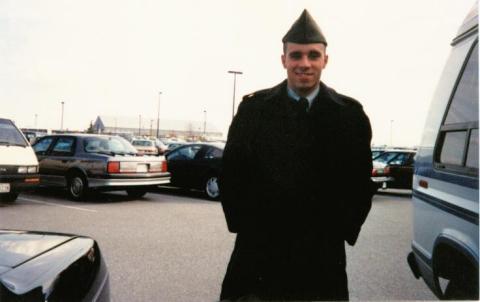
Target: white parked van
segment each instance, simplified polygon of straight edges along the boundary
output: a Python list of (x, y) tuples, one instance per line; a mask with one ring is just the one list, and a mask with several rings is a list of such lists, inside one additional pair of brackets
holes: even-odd
[(457, 35), (452, 42), (452, 50), (435, 93), (426, 123), (421, 144), (416, 155), (413, 185), (413, 214), (414, 228), (412, 246), (412, 251), (408, 256), (408, 262), (416, 278), (422, 278), (439, 299), (477, 300), (479, 296), (478, 260), (479, 252), (479, 190), (478, 108), (479, 104), (478, 69), (478, 13), (476, 4), (463, 23)]
[(32, 148), (27, 140), (21, 132), (11, 120), (0, 118), (0, 201), (13, 202), (21, 191), (38, 186), (39, 182), (39, 171), (37, 158)]

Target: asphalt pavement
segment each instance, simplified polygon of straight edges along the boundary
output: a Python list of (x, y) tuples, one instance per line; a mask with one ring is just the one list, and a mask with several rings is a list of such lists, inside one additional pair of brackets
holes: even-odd
[[(125, 193), (102, 193), (85, 202), (71, 202), (63, 191), (47, 190), (21, 195), (14, 204), (0, 204), (0, 228), (37, 230), (74, 233), (93, 237), (98, 241), (109, 267), (112, 301), (216, 301), (236, 235), (228, 233), (220, 203), (203, 199), (202, 193), (165, 188), (137, 200), (129, 198)], [(412, 231), (411, 204), (409, 191), (392, 191), (375, 195), (372, 209), (355, 247), (347, 247), (350, 300), (436, 300), (423, 281), (415, 279), (408, 268), (406, 257), (409, 251)]]

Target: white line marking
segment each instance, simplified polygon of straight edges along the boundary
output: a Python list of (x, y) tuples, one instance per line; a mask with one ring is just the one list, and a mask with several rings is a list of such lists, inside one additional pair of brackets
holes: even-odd
[(18, 199), (35, 203), (45, 204), (47, 205), (61, 207), (77, 210), (79, 210), (91, 212), (97, 212), (97, 210), (88, 209), (84, 208), (70, 206), (59, 204), (42, 201), (32, 199), (23, 197), (19, 197)]

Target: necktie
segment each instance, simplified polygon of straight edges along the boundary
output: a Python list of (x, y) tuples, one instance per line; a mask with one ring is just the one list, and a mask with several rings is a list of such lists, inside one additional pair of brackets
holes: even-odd
[(307, 99), (308, 98), (302, 97), (298, 100), (299, 106), (301, 108), (302, 112), (307, 112), (307, 111), (309, 107), (309, 103)]

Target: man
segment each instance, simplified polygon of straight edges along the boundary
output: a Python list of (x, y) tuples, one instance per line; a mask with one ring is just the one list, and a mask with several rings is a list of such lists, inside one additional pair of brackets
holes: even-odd
[(229, 231), (237, 234), (235, 245), (222, 286), (221, 299), (233, 300), (253, 297), (264, 300), (348, 300), (348, 291), (344, 240), (353, 245), (356, 241), (361, 227), (371, 207), (371, 129), (369, 121), (360, 104), (353, 99), (337, 93), (320, 81), (320, 76), (328, 61), (326, 39), (309, 13), (305, 10), (283, 38), (284, 48), (282, 63), (287, 72), (287, 80), (272, 88), (256, 92), (243, 98), (238, 111), (231, 125), (223, 157), (223, 173), (220, 180), (222, 195), (221, 200)]

